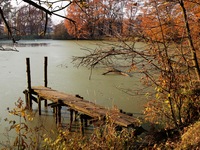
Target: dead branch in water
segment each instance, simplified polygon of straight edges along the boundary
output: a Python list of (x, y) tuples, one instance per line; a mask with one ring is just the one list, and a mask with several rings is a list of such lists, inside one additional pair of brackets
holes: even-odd
[(109, 70), (101, 75), (105, 75), (109, 73), (114, 73), (126, 76), (132, 77), (132, 75), (121, 70), (117, 69), (113, 67), (112, 68), (108, 68), (108, 69)]

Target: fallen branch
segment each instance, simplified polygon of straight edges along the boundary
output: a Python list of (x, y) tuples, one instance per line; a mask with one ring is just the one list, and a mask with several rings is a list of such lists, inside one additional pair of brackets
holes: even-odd
[(106, 75), (106, 74), (114, 72), (115, 73), (126, 76), (132, 77), (132, 75), (123, 71), (120, 70), (113, 67), (111, 68), (109, 68), (109, 70), (101, 75)]
[(20, 52), (15, 48), (5, 48), (2, 46), (0, 46), (0, 51), (11, 51)]

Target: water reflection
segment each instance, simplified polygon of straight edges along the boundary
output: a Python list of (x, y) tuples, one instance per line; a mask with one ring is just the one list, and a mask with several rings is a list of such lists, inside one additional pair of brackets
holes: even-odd
[(24, 43), (18, 42), (16, 43), (0, 43), (0, 47), (9, 47), (7, 46), (12, 47), (45, 47), (50, 45), (50, 43), (42, 43), (36, 42), (38, 43), (32, 42), (26, 42)]

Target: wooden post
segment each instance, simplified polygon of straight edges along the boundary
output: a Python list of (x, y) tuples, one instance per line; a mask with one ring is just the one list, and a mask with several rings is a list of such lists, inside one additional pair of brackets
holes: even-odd
[(88, 119), (86, 118), (84, 118), (85, 123), (85, 127), (88, 127)]
[(28, 109), (32, 109), (32, 105), (31, 92), (32, 91), (31, 88), (31, 78), (30, 63), (30, 59), (28, 58), (26, 58), (26, 63), (27, 69), (26, 67), (27, 71), (27, 76), (28, 90)]
[(73, 119), (73, 114), (74, 110), (72, 109), (70, 109), (70, 130), (71, 130)]
[(80, 116), (81, 123), (80, 126), (80, 131), (84, 137), (84, 128), (83, 124), (84, 118), (81, 114)]
[(56, 125), (58, 121), (58, 107), (56, 106), (55, 108), (54, 106), (56, 120)]
[(57, 109), (58, 113), (57, 111), (58, 119), (58, 123), (60, 126), (61, 122), (61, 108), (63, 108), (59, 105), (58, 104)]
[(39, 97), (37, 98), (38, 104), (39, 115), (41, 115), (41, 98)]
[(78, 111), (75, 111), (75, 121), (77, 121)]
[[(48, 84), (47, 73), (48, 59), (48, 57), (44, 57), (44, 87), (47, 87)], [(44, 100), (44, 104), (46, 108), (48, 104), (47, 105), (47, 100)]]
[[(75, 121), (77, 121), (78, 111), (75, 111)], [(76, 93), (75, 97), (82, 99), (84, 98), (77, 94)]]
[(28, 96), (28, 92), (29, 91), (25, 90), (23, 92), (25, 95), (26, 108), (28, 109), (29, 107)]

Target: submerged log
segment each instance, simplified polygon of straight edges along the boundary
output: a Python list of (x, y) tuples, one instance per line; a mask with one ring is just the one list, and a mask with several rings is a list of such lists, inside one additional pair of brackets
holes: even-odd
[(107, 69), (109, 70), (101, 75), (105, 75), (109, 73), (114, 73), (126, 76), (132, 77), (133, 76), (129, 73), (123, 71), (115, 68), (113, 67)]

